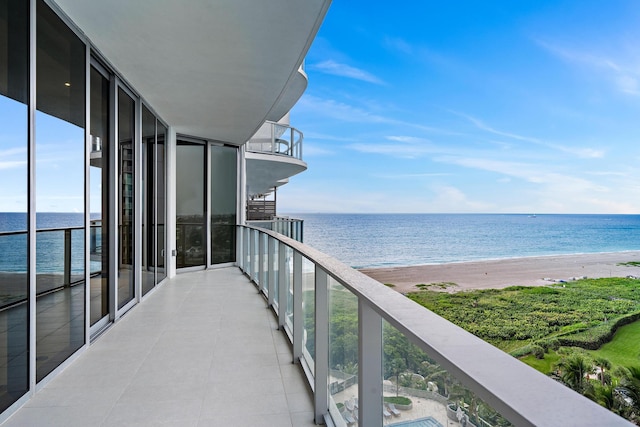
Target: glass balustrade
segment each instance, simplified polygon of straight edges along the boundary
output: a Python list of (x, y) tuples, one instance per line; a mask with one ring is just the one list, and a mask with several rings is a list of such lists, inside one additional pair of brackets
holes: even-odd
[[(259, 287), (278, 310), (279, 323), (291, 341), (293, 362), (300, 362), (313, 391), (315, 423), (324, 422), (327, 416), (334, 426), (389, 426), (404, 427), (473, 426), (492, 427), (516, 425), (627, 425), (625, 420), (538, 372), (385, 286), (309, 247), (272, 232), (240, 225), (238, 235), (244, 244), (241, 268), (252, 278), (250, 268), (275, 269), (266, 274), (274, 283)], [(270, 237), (261, 245), (259, 234)]]

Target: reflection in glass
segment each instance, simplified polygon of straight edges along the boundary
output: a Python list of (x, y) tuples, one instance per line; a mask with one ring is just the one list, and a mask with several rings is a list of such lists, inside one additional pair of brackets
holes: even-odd
[(212, 145), (210, 162), (211, 174), (211, 263), (215, 264), (235, 261), (236, 226), (237, 188), (237, 148)]
[(302, 280), (303, 302), (303, 308), (302, 313), (304, 321), (303, 346), (303, 356), (310, 368), (311, 372), (315, 372), (315, 284), (315, 264), (303, 256), (302, 269)]
[(155, 283), (156, 250), (155, 245), (155, 209), (154, 205), (155, 199), (154, 195), (155, 177), (156, 118), (147, 107), (142, 105), (142, 172), (141, 176), (142, 200), (142, 292), (143, 296), (154, 287)]
[(281, 255), (285, 257), (285, 266), (286, 270), (282, 273), (281, 279), (283, 280), (282, 284), (286, 289), (287, 298), (285, 310), (286, 315), (285, 322), (289, 329), (289, 331), (293, 331), (293, 283), (294, 279), (293, 264), (293, 248), (286, 246), (283, 254)]
[(176, 228), (177, 268), (205, 265), (206, 246), (205, 227), (205, 146), (178, 141), (176, 153)]
[(38, 382), (84, 344), (85, 309), (84, 254), (84, 192), (85, 62), (85, 46), (44, 2), (37, 2), (36, 100), (35, 134), (36, 182), (36, 280), (36, 378)]
[(120, 208), (118, 224), (119, 229), (118, 280), (118, 309), (122, 308), (135, 297), (133, 262), (134, 258), (133, 224), (134, 212), (134, 149), (133, 145), (135, 128), (134, 101), (123, 89), (118, 88), (118, 151), (119, 159), (118, 182)]
[(156, 276), (156, 283), (158, 283), (166, 277), (165, 260), (165, 244), (166, 236), (165, 232), (166, 214), (166, 191), (165, 168), (165, 144), (167, 132), (167, 128), (158, 121), (157, 124), (156, 171), (156, 221), (157, 225), (156, 230), (156, 249), (157, 253), (156, 258), (157, 263)]
[(102, 75), (98, 70), (92, 67), (90, 77), (90, 119), (91, 141), (90, 164), (90, 207), (91, 217), (90, 240), (91, 275), (90, 282), (90, 318), (91, 326), (108, 314), (109, 237), (109, 93), (109, 80)]
[(28, 340), (29, 324), (27, 262), (27, 186), (28, 172), (27, 167), (28, 67), (28, 41), (29, 3), (21, 0), (4, 0), (0, 4), (0, 163), (0, 217), (0, 292), (0, 367), (0, 412), (4, 410), (25, 394), (29, 387)]

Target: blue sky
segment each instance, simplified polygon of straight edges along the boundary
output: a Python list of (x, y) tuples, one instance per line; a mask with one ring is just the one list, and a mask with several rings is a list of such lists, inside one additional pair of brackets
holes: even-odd
[(310, 86), (291, 113), (291, 124), (305, 134), (303, 154), (309, 168), (278, 190), (279, 212), (481, 212), (550, 213), (640, 213), (640, 1), (502, 1), (410, 2), (395, 5), (350, 0), (334, 1), (305, 61)]

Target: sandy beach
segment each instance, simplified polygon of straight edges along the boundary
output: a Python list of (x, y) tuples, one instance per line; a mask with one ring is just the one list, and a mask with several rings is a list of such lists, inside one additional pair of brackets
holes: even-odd
[[(449, 287), (444, 291), (454, 292), (472, 289), (502, 288), (515, 285), (532, 286), (539, 286), (553, 283), (560, 280), (570, 280), (576, 277), (600, 278), (607, 277), (625, 277), (631, 275), (640, 277), (640, 267), (632, 266), (623, 266), (618, 264), (633, 261), (640, 262), (640, 251), (623, 252), (517, 258), (509, 259), (401, 267), (360, 269), (363, 273), (385, 284), (393, 284), (396, 291), (404, 293), (419, 290), (414, 285), (447, 282), (451, 282), (457, 285)], [(433, 286), (432, 290), (439, 290)]]

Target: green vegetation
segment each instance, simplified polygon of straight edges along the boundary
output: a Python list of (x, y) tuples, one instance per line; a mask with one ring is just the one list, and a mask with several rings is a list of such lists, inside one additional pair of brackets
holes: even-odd
[(421, 290), (425, 290), (431, 288), (441, 289), (443, 290), (447, 289), (451, 287), (455, 287), (459, 286), (456, 283), (452, 282), (436, 282), (432, 283), (426, 284), (423, 283), (415, 285), (415, 287)]
[(384, 285), (391, 288), (395, 287), (395, 284), (387, 283), (384, 284)]
[(640, 266), (640, 261), (629, 261), (631, 262), (618, 263), (619, 266), (632, 266), (636, 267)]
[(391, 403), (395, 405), (403, 405), (407, 406), (412, 404), (412, 400), (408, 398), (403, 396), (386, 396), (383, 398), (384, 402)]
[(445, 293), (426, 290), (410, 293), (407, 296), (420, 304), (464, 328), (483, 339), (504, 350), (512, 352), (523, 346), (530, 344), (544, 345), (539, 340), (557, 339), (561, 345), (570, 345), (596, 349), (610, 338), (620, 324), (629, 323), (640, 318), (640, 280), (625, 278), (609, 278), (605, 279), (587, 279), (545, 287), (527, 287), (517, 286), (499, 290), (494, 289), (452, 293)]
[[(585, 279), (544, 287), (512, 287), (501, 290), (485, 290), (451, 294), (432, 291), (425, 288), (406, 296), (518, 358), (524, 362), (620, 415), (636, 423), (640, 420), (640, 280), (631, 278), (607, 278), (603, 279)], [(640, 261), (622, 264), (640, 266)]]
[(593, 358), (600, 357), (608, 358), (613, 365), (622, 366), (636, 366), (640, 367), (640, 322), (636, 322), (623, 326), (619, 328), (610, 342), (605, 344), (597, 350), (588, 352)]

